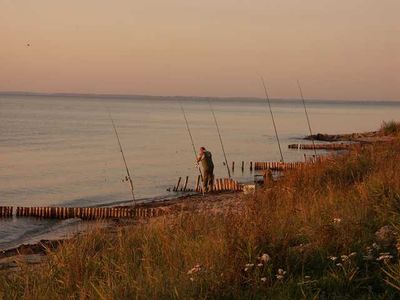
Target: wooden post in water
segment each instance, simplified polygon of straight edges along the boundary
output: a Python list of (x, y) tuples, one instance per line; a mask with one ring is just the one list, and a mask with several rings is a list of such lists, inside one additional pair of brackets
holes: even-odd
[(241, 168), (243, 173), (244, 171), (244, 161), (242, 161), (242, 167)]
[(179, 189), (180, 184), (181, 180), (181, 177), (179, 177), (176, 187), (175, 186), (174, 191), (178, 191)]
[(184, 193), (186, 191), (188, 182), (189, 176), (186, 176), (185, 182), (183, 188)]
[(235, 164), (234, 160), (233, 162), (232, 160), (232, 167), (231, 168), (232, 172), (234, 172)]

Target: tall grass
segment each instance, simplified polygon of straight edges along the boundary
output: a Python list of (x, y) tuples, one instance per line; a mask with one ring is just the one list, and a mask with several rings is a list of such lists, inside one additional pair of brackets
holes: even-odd
[(327, 299), (346, 298), (395, 299), (400, 297), (400, 269), (397, 239), (400, 229), (400, 142), (389, 145), (372, 147), (355, 150), (347, 155), (288, 173), (280, 181), (271, 183), (263, 190), (251, 196), (242, 196), (243, 208), (239, 213), (227, 210), (223, 214), (185, 213), (153, 220), (149, 224), (120, 228), (115, 235), (102, 230), (97, 230), (61, 245), (57, 251), (48, 253), (49, 259), (41, 267), (21, 265), (22, 271), (9, 274), (0, 273), (0, 298), (53, 299), (77, 298), (98, 299), (275, 299)]
[(381, 126), (381, 127), (380, 131), (383, 132), (384, 135), (399, 135), (400, 133), (400, 123), (398, 122), (392, 121), (386, 122), (384, 121)]

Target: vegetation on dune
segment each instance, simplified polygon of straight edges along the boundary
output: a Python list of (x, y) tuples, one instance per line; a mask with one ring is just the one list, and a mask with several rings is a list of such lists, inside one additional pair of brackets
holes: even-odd
[(280, 181), (271, 183), (263, 190), (254, 195), (243, 197), (243, 210), (239, 212), (229, 211), (215, 215), (204, 213), (186, 213), (156, 219), (147, 224), (122, 228), (114, 235), (99, 229), (61, 245), (57, 251), (49, 253), (49, 259), (40, 267), (21, 266), (23, 271), (10, 274), (0, 273), (0, 298), (54, 299), (75, 298), (104, 299), (192, 299), (240, 299), (318, 299), (355, 298), (394, 299), (400, 297), (400, 263), (399, 259), (400, 239), (400, 141), (389, 144), (358, 149), (348, 154), (287, 173)]
[(386, 122), (384, 121), (381, 126), (381, 127), (380, 131), (385, 135), (394, 135), (396, 136), (400, 134), (400, 123), (393, 121)]

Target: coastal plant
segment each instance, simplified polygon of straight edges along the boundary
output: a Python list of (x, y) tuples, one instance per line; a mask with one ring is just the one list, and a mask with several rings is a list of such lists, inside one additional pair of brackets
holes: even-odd
[(382, 122), (381, 128), (380, 131), (385, 135), (399, 135), (400, 131), (400, 123), (392, 120), (392, 121), (385, 122), (387, 121)]

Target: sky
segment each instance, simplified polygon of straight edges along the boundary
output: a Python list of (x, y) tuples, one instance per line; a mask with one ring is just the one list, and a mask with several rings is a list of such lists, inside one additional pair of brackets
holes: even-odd
[(144, 1), (128, 0), (0, 0), (0, 91), (18, 91), (166, 95), (263, 97), (260, 76), (264, 76), (271, 98), (299, 98), (296, 80), (300, 80), (305, 97), (319, 99), (400, 100), (400, 0), (202, 0), (148, 0)]

